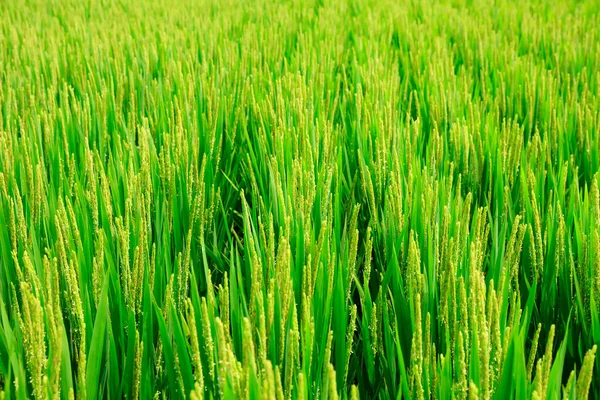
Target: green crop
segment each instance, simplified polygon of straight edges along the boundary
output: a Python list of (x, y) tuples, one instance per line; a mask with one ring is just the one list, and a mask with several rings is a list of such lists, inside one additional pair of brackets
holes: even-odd
[(596, 0), (444, 0), (438, 3), (424, 0), (181, 0), (8, 0), (0, 1), (0, 399), (188, 398), (197, 399), (583, 399), (600, 397), (600, 263), (600, 3)]

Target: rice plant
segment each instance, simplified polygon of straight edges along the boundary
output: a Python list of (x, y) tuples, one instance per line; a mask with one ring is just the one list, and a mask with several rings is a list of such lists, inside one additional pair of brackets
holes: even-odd
[(369, 399), (583, 399), (600, 397), (600, 234), (600, 2), (593, 0), (441, 0), (276, 0), (118, 0), (7, 0), (0, 2), (0, 399)]

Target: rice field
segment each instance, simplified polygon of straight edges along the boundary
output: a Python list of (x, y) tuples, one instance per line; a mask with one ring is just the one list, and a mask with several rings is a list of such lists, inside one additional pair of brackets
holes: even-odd
[(149, 0), (6, 0), (0, 2), (0, 399), (441, 399), (600, 399), (600, 224), (600, 2), (593, 0), (446, 0), (431, 2), (424, 0)]

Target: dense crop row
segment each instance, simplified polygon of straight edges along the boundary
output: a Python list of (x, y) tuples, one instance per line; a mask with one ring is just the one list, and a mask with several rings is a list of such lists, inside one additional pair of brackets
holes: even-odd
[(0, 398), (253, 398), (276, 399), (396, 398), (430, 399), (584, 398), (600, 396), (600, 360), (595, 355), (600, 338), (600, 5), (599, 1), (484, 1), (298, 0), (100, 1), (6, 1), (0, 5)]

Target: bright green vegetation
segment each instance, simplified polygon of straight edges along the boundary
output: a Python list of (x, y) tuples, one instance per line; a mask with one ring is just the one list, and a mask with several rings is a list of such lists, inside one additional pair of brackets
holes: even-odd
[(0, 399), (177, 398), (362, 399), (583, 399), (600, 397), (600, 361), (595, 355), (600, 336), (600, 11), (599, 1), (445, 1), (433, 6), (428, 0), (186, 1), (10, 1), (0, 3)]

